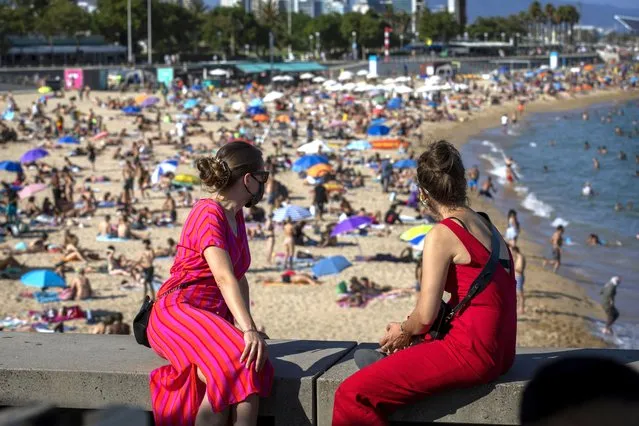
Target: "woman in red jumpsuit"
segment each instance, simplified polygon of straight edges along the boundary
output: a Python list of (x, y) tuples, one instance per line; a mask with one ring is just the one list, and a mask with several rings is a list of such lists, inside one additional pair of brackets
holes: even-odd
[(452, 308), (464, 298), (473, 282), (488, 260), (490, 255), (492, 225), (469, 207), (467, 202), (465, 172), (459, 152), (449, 142), (441, 141), (431, 144), (418, 160), (418, 176), (421, 201), (439, 222), (427, 235), (424, 243), (421, 288), (416, 306), (406, 321), (389, 323), (380, 342), (381, 350), (389, 355), (357, 372), (341, 384), (336, 393), (332, 425), (387, 425), (387, 416), (398, 408), (447, 389), (469, 387), (492, 381), (509, 370), (514, 361), (516, 341), (516, 295), (512, 258), (505, 242), (500, 237), (500, 258), (491, 282), (463, 309), (452, 319), (450, 331), (440, 340), (427, 339), (422, 343), (410, 345), (411, 340), (428, 332), (437, 316), (444, 291), (451, 294), (449, 303)]

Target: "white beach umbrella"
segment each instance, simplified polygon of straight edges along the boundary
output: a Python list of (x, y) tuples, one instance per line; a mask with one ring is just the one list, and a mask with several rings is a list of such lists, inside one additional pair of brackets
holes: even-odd
[(175, 172), (177, 168), (176, 160), (167, 160), (157, 165), (151, 177), (151, 182), (153, 185), (157, 184), (160, 180), (161, 176), (169, 172)]
[(288, 75), (281, 75), (274, 77), (273, 80), (274, 81), (289, 82), (294, 80), (293, 77), (292, 77)]
[(401, 86), (397, 86), (394, 88), (394, 92), (400, 94), (405, 94), (412, 93), (413, 91), (413, 89), (409, 87), (404, 85), (399, 85)]
[(244, 103), (240, 101), (236, 101), (231, 104), (231, 109), (238, 112), (241, 111), (243, 111), (246, 107), (245, 103)]
[(345, 81), (349, 80), (353, 78), (353, 73), (349, 71), (344, 71), (339, 75), (338, 80), (341, 81)]
[(217, 68), (219, 69), (214, 69), (209, 72), (210, 75), (215, 76), (226, 76), (228, 75), (228, 71), (221, 69)]
[(388, 78), (386, 79), (385, 79), (381, 82), (385, 85), (391, 85), (395, 83), (395, 80), (392, 78)]
[(428, 85), (438, 85), (442, 83), (442, 79), (440, 76), (434, 75), (435, 76), (431, 76), (425, 79), (425, 84)]
[(409, 82), (411, 81), (411, 78), (407, 76), (402, 76), (395, 78), (395, 80), (394, 81), (398, 83)]
[(355, 83), (351, 82), (344, 84), (342, 87), (343, 90), (352, 91), (355, 89), (356, 85)]
[(367, 76), (368, 74), (368, 70), (363, 69), (358, 71), (357, 71), (356, 75), (359, 76)]
[(379, 76), (376, 74), (370, 73), (366, 75), (366, 78), (369, 79), (377, 79)]
[(317, 83), (322, 83), (326, 81), (327, 80), (323, 77), (319, 76), (312, 79), (312, 82)]
[(328, 146), (324, 141), (320, 140), (314, 140), (314, 141), (301, 145), (296, 151), (301, 152), (307, 154), (326, 153), (333, 152), (333, 149)]
[(337, 83), (336, 81), (331, 79), (332, 80), (328, 80), (324, 81), (322, 85), (326, 87), (335, 85)]
[(300, 79), (303, 80), (309, 80), (314, 78), (314, 75), (311, 73), (304, 73), (300, 75)]
[(334, 92), (342, 90), (343, 86), (342, 85), (338, 83), (327, 87), (326, 90), (330, 92)]
[(263, 102), (268, 103), (273, 102), (283, 97), (284, 95), (283, 93), (276, 91), (271, 91), (273, 92), (269, 92), (263, 99)]

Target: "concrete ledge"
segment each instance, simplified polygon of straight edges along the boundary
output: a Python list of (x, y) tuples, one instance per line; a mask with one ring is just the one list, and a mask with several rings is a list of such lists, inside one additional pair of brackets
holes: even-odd
[[(612, 358), (639, 370), (639, 350), (593, 349), (538, 349), (522, 348), (517, 350), (517, 357), (513, 368), (496, 382), (487, 385), (441, 393), (400, 410), (391, 417), (392, 421), (421, 423), (430, 422), (485, 424), (501, 424), (514, 425), (519, 423), (519, 407), (525, 385), (539, 368), (545, 364), (563, 356), (595, 356)], [(317, 382), (317, 398), (318, 426), (327, 426), (331, 424), (335, 391), (342, 382), (357, 370), (353, 357), (354, 350), (320, 377)], [(357, 348), (376, 348), (376, 345), (364, 344)]]
[[(148, 379), (150, 371), (167, 363), (151, 350), (138, 345), (132, 336), (70, 334), (0, 333), (0, 406), (22, 406), (31, 403), (46, 403), (68, 408), (94, 409), (110, 405), (121, 405), (134, 406), (150, 410), (149, 384)], [(274, 417), (276, 425), (310, 425), (316, 423), (315, 380), (355, 346), (354, 342), (306, 341), (269, 341), (269, 351), (276, 373), (272, 395), (261, 404), (260, 415)]]

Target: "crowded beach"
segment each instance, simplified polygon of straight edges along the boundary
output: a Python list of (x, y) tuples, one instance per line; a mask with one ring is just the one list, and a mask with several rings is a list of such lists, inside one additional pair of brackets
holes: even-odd
[[(417, 160), (427, 142), (446, 138), (458, 146), (480, 129), (520, 120), (531, 110), (562, 108), (636, 96), (637, 77), (628, 66), (585, 66), (553, 72), (547, 69), (442, 78), (410, 76), (378, 77), (363, 71), (289, 76), (265, 87), (253, 81), (217, 89), (198, 80), (173, 82), (171, 86), (123, 87), (121, 91), (97, 92), (88, 88), (57, 92), (44, 85), (33, 92), (3, 93), (0, 102), (0, 134), (3, 225), (0, 259), (0, 330), (126, 334), (145, 294), (153, 297), (169, 275), (185, 219), (197, 200), (211, 196), (196, 167), (196, 160), (213, 155), (232, 140), (254, 145), (264, 152), (267, 178), (263, 202), (243, 210), (252, 260), (246, 276), (251, 289), (251, 309), (259, 328), (273, 338), (344, 339), (376, 342), (390, 318), (404, 318), (416, 299), (421, 273), (421, 255), (425, 238), (435, 222), (420, 202), (416, 179)], [(497, 210), (481, 192), (490, 190), (482, 170), (480, 182), (475, 182), (474, 172), (468, 164), (471, 207), (487, 213), (516, 253), (515, 268), (527, 280), (519, 299), (518, 345), (525, 346), (605, 346), (589, 333), (586, 318), (604, 318), (603, 312), (576, 284), (543, 268), (538, 248), (526, 238), (513, 216)], [(542, 297), (550, 291), (569, 295), (564, 299)]]

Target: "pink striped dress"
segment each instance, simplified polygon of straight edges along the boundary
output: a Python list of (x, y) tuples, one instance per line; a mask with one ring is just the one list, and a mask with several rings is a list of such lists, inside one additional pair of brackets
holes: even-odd
[[(155, 423), (159, 426), (177, 425), (181, 426), (194, 424), (197, 412), (206, 392), (215, 412), (221, 412), (229, 406), (243, 401), (253, 393), (265, 398), (270, 392), (273, 379), (273, 369), (269, 361), (257, 374), (252, 367), (248, 370), (239, 360), (244, 347), (243, 333), (234, 326), (234, 321), (203, 255), (204, 251), (209, 245), (225, 249), (229, 254), (237, 280), (242, 279), (250, 264), (250, 254), (242, 211), (237, 214), (237, 237), (232, 231), (221, 206), (211, 199), (202, 199), (196, 203), (185, 222), (170, 277), (161, 287), (148, 323), (148, 338), (153, 349), (171, 364), (150, 372), (150, 387)], [(196, 365), (207, 378), (207, 386), (198, 379)], [(162, 295), (176, 287), (185, 284), (190, 286)]]

